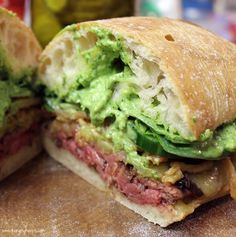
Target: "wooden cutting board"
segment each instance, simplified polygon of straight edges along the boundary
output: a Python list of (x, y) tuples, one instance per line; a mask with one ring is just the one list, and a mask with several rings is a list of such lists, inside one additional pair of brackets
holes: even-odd
[(184, 221), (174, 224), (167, 228), (162, 228), (148, 222), (143, 218), (112, 200), (107, 194), (99, 191), (51, 159), (46, 154), (42, 154), (27, 164), (17, 172), (3, 181), (0, 185), (0, 237), (17, 236), (69, 237), (80, 236), (89, 237), (93, 236), (104, 237), (126, 236), (139, 237), (199, 237), (203, 236), (208, 237), (236, 237), (236, 203), (229, 196), (205, 205), (200, 208), (192, 215)]

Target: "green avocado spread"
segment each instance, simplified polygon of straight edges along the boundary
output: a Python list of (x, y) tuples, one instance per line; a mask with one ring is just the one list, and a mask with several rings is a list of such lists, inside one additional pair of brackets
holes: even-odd
[[(78, 51), (78, 57), (82, 57), (85, 63), (85, 69), (79, 72), (74, 83), (67, 92), (64, 88), (60, 88), (61, 92), (48, 88), (45, 89), (46, 99), (46, 107), (52, 111), (61, 111), (71, 113), (78, 111), (85, 111), (89, 116), (92, 123), (98, 128), (106, 125), (107, 128), (105, 136), (112, 141), (116, 150), (124, 150), (127, 155), (126, 162), (132, 165), (137, 169), (139, 173), (146, 177), (158, 178), (157, 173), (145, 156), (139, 154), (140, 150), (144, 154), (172, 157), (175, 158), (182, 157), (212, 160), (222, 159), (227, 152), (232, 152), (236, 150), (236, 126), (235, 121), (222, 125), (214, 131), (206, 130), (198, 141), (194, 141), (191, 137), (187, 138), (182, 136), (176, 131), (172, 131), (165, 124), (161, 124), (159, 120), (151, 118), (140, 106), (140, 99), (137, 93), (137, 87), (132, 81), (134, 75), (130, 67), (131, 58), (130, 53), (125, 47), (122, 40), (119, 36), (114, 37), (109, 31), (95, 27), (92, 27), (89, 31), (96, 33), (97, 39), (94, 46), (86, 50)], [(80, 33), (74, 32), (76, 38), (80, 37)], [(69, 29), (73, 32), (73, 27)]]
[[(19, 81), (11, 80), (11, 79), (7, 77), (8, 78), (4, 78), (4, 80), (0, 80), (0, 138), (7, 132), (8, 132), (13, 129), (13, 125), (12, 120), (16, 119), (17, 120), (21, 118), (14, 117), (18, 112), (20, 109), (29, 107), (35, 104), (39, 104), (39, 100), (38, 99), (34, 97), (34, 93), (32, 91), (28, 82), (24, 83)], [(20, 125), (18, 122), (18, 127), (20, 127)]]
[(27, 97), (32, 96), (32, 92), (27, 88), (25, 87), (21, 87), (9, 81), (0, 81), (0, 102), (1, 100), (0, 107), (0, 127), (4, 126), (5, 116), (7, 112), (13, 108), (16, 112), (18, 107), (22, 106), (16, 101), (18, 101), (17, 98), (23, 97)]

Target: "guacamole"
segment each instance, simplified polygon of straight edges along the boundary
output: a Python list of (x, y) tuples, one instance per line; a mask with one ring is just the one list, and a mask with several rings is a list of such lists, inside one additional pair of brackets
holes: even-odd
[(14, 110), (17, 110), (16, 106), (14, 106), (14, 105), (16, 101), (14, 103), (13, 100), (22, 97), (27, 97), (32, 96), (32, 92), (27, 88), (25, 87), (21, 87), (17, 85), (12, 82), (8, 81), (0, 81), (0, 102), (1, 100), (0, 107), (0, 129), (3, 125), (4, 127), (5, 116), (7, 112), (8, 111), (9, 111), (11, 107), (14, 107)]

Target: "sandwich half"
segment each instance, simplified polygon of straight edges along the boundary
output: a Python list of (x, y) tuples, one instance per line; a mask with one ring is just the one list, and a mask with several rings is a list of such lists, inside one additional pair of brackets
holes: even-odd
[(235, 197), (235, 178), (234, 155), (236, 148), (236, 46), (197, 26), (176, 20), (144, 17), (132, 17), (86, 22), (69, 26), (56, 36), (41, 55), (39, 67), (39, 79), (44, 88), (45, 107), (55, 114), (55, 119), (44, 128), (44, 146), (52, 157), (79, 175), (97, 188), (111, 192), (116, 200), (147, 219), (164, 227), (172, 223), (183, 219), (203, 203), (230, 193)]
[(0, 7), (0, 180), (1, 180), (13, 172), (29, 160), (39, 153), (42, 147), (39, 136), (39, 126), (41, 122), (40, 98), (35, 97), (32, 87), (33, 80), (38, 62), (38, 57), (41, 52), (41, 48), (39, 44), (30, 29), (24, 25), (22, 21), (12, 13)]

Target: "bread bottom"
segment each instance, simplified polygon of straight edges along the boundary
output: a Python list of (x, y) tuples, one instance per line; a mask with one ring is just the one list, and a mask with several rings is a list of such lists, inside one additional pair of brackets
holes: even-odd
[(40, 137), (42, 136), (35, 136), (31, 145), (27, 146), (23, 146), (16, 154), (5, 157), (0, 161), (0, 181), (11, 174), (26, 163), (27, 162), (37, 155), (42, 149), (42, 145)]
[(165, 227), (173, 223), (184, 219), (187, 215), (192, 213), (195, 209), (203, 203), (222, 196), (226, 195), (228, 192), (228, 187), (224, 187), (224, 190), (221, 190), (216, 196), (208, 198), (204, 197), (196, 199), (191, 202), (187, 204), (181, 201), (177, 201), (174, 205), (158, 205), (160, 206), (143, 205), (137, 204), (129, 200), (121, 193), (117, 189), (113, 187), (108, 187), (104, 181), (94, 169), (89, 167), (83, 162), (74, 157), (69, 151), (57, 147), (52, 139), (45, 132), (43, 136), (43, 140), (44, 146), (50, 156), (56, 160), (88, 182), (100, 190), (109, 192), (113, 197), (117, 201), (130, 209), (144, 217), (153, 223), (158, 224), (163, 227)]

